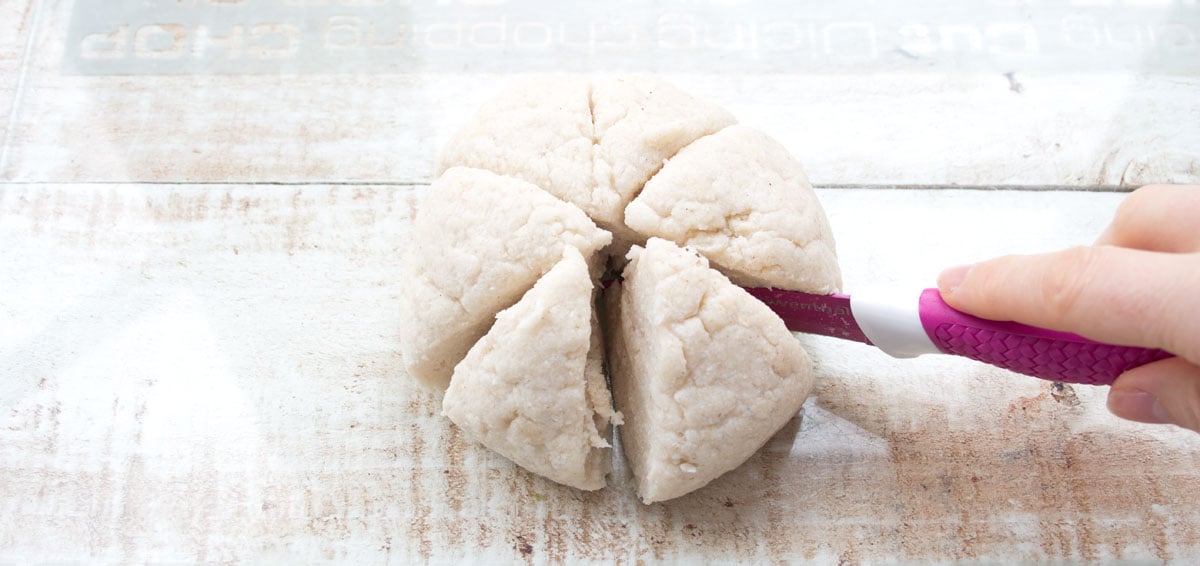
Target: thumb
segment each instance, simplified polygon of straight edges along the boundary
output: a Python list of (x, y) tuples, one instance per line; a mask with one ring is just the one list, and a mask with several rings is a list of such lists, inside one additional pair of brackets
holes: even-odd
[(1112, 413), (1122, 418), (1139, 422), (1154, 423), (1169, 423), (1200, 432), (1200, 367), (1180, 358), (1169, 358), (1133, 369), (1121, 375), (1113, 384), (1108, 396), (1107, 405)]

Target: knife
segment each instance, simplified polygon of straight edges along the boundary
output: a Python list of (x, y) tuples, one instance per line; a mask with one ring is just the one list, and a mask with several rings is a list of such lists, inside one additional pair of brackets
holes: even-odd
[(892, 357), (905, 358), (931, 353), (957, 355), (1046, 380), (1078, 384), (1109, 385), (1126, 370), (1172, 356), (1163, 350), (1101, 343), (1073, 334), (1006, 321), (986, 320), (957, 311), (945, 303), (937, 289), (926, 289), (918, 295), (868, 294), (850, 296), (841, 294), (823, 295), (767, 288), (745, 288), (749, 293), (763, 302), (781, 317), (790, 330), (852, 340), (875, 346)]

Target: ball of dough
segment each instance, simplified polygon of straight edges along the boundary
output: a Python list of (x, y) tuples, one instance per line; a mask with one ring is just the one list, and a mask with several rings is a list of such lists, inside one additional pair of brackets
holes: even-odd
[(558, 200), (527, 182), (476, 169), (451, 168), (434, 182), (413, 221), (404, 290), (401, 296), (401, 350), (407, 372), (432, 387), (446, 388), (454, 367), (491, 325), (497, 312), (515, 303), (543, 275), (559, 261), (566, 246), (576, 248), (587, 258), (611, 242), (611, 235), (594, 224), (580, 209)]
[[(697, 250), (738, 284), (830, 292), (841, 286), (830, 228), (801, 167), (779, 144), (753, 129), (736, 126), (732, 115), (649, 75), (597, 78), (558, 75), (520, 79), (482, 107), (445, 147), (438, 164), (439, 175), (414, 221), (402, 297), (402, 353), (407, 371), (430, 386), (447, 387), (443, 412), (469, 435), (524, 467), (559, 482), (585, 489), (601, 488), (608, 465), (607, 431), (620, 420), (602, 376), (602, 349), (607, 351), (618, 409), (628, 413), (620, 436), (643, 501), (662, 501), (695, 490), (744, 461), (797, 411), (811, 384), (811, 362), (777, 316), (698, 257), (666, 240)], [(610, 337), (603, 343), (592, 308), (592, 283), (607, 258), (618, 269), (636, 244), (622, 284), (605, 300)]]
[(457, 365), (443, 400), (443, 413), (471, 437), (528, 470), (563, 484), (586, 490), (602, 489), (610, 466), (610, 423), (621, 420), (613, 411), (602, 368), (603, 348), (593, 304), (593, 286), (586, 262), (577, 250), (567, 247), (562, 260), (533, 286), (515, 305), (499, 313), (491, 330), (471, 348), (465, 359)]

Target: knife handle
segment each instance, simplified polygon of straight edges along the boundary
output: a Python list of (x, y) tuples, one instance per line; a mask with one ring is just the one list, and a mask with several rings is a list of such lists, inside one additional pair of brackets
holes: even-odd
[(937, 289), (926, 289), (921, 293), (918, 310), (921, 324), (929, 338), (939, 351), (969, 358), (1016, 372), (1048, 380), (1078, 384), (1109, 385), (1120, 375), (1129, 369), (1172, 356), (1163, 350), (1109, 344), (1095, 341), (1070, 333), (1050, 330), (1018, 323), (986, 320), (957, 311), (945, 303)]

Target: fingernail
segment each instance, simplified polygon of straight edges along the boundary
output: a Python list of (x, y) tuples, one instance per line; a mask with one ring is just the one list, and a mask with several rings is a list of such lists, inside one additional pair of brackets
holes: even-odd
[(972, 267), (972, 265), (959, 265), (945, 270), (938, 276), (938, 287), (944, 292), (952, 292), (961, 284)]
[(1172, 420), (1156, 397), (1147, 392), (1139, 390), (1125, 390), (1111, 389), (1107, 401), (1107, 408), (1116, 416), (1132, 421), (1155, 424), (1162, 424), (1171, 423)]

